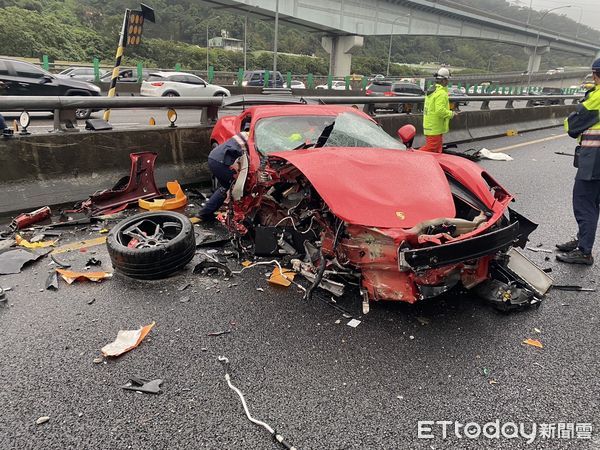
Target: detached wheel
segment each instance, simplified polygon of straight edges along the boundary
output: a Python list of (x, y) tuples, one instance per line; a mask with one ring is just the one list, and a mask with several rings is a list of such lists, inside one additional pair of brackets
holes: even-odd
[(195, 254), (196, 247), (195, 236), (193, 226), (187, 217), (178, 213), (167, 211), (161, 211), (138, 214), (123, 221), (116, 225), (110, 232), (107, 239), (108, 252), (115, 270), (124, 275), (137, 279), (148, 280), (164, 278), (180, 270), (192, 260)]

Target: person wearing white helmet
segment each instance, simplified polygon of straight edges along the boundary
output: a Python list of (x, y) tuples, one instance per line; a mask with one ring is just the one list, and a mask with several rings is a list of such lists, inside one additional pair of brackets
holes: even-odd
[(443, 135), (449, 131), (449, 121), (458, 113), (450, 109), (448, 93), (448, 85), (450, 77), (450, 71), (446, 68), (442, 67), (435, 74), (436, 83), (427, 91), (424, 105), (423, 126), (426, 143), (418, 150), (428, 152), (441, 153), (443, 146)]
[(215, 212), (222, 206), (226, 199), (228, 190), (233, 182), (236, 171), (232, 168), (248, 150), (248, 132), (240, 132), (228, 140), (212, 149), (208, 157), (208, 166), (212, 174), (219, 181), (219, 186), (208, 200), (199, 213), (199, 218), (204, 222), (212, 222), (215, 218)]

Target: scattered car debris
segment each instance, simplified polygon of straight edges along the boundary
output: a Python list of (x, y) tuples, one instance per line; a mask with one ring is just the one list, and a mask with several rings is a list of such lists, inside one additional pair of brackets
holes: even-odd
[(512, 161), (513, 159), (512, 157), (507, 154), (498, 152), (494, 152), (487, 149), (488, 148), (483, 148), (478, 151), (478, 156), (483, 159), (493, 160), (500, 161)]
[(137, 330), (120, 330), (115, 341), (103, 347), (101, 351), (104, 356), (111, 356), (116, 357), (137, 347), (151, 330), (155, 326), (155, 322), (152, 322), (151, 324), (144, 326)]
[(361, 321), (356, 319), (352, 319), (346, 324), (349, 326), (355, 328), (359, 325), (360, 325)]
[(232, 271), (225, 264), (207, 259), (197, 264), (194, 268), (192, 272), (194, 274), (201, 274), (205, 273), (209, 276), (216, 274), (220, 271), (222, 271), (225, 277), (229, 277), (232, 275)]
[(557, 151), (559, 152), (554, 152), (555, 154), (560, 155), (574, 157), (575, 155), (575, 154), (564, 152)]
[(95, 364), (99, 364), (103, 362), (104, 361), (103, 357), (97, 357), (93, 359), (93, 363)]
[[(147, 280), (164, 278), (182, 269), (194, 258), (196, 247), (195, 235), (192, 224), (186, 216), (172, 211), (160, 211), (137, 214), (120, 222), (111, 229), (107, 239), (107, 248), (112, 264), (116, 271), (132, 278)], [(165, 254), (170, 255), (166, 259)]]
[(18, 216), (14, 218), (10, 225), (10, 229), (14, 231), (23, 229), (42, 221), (50, 218), (52, 213), (50, 208), (46, 206), (31, 212), (27, 213), (23, 213)]
[(54, 253), (50, 253), (50, 257), (53, 262), (58, 266), (61, 268), (66, 269), (70, 268), (72, 266), (71, 265), (60, 260), (57, 257)]
[(227, 330), (226, 330), (218, 332), (212, 332), (207, 334), (207, 336), (214, 337), (223, 335), (232, 333), (232, 331), (233, 330), (229, 329)]
[(86, 262), (86, 266), (100, 266), (102, 265), (102, 261), (94, 257), (92, 257)]
[(269, 432), (274, 440), (283, 446), (286, 450), (296, 450), (296, 448), (286, 441), (282, 435), (274, 430), (271, 426), (264, 422), (256, 419), (252, 417), (249, 411), (244, 395), (237, 387), (232, 384), (229, 372), (229, 359), (223, 356), (219, 356), (218, 359), (223, 366), (225, 373), (225, 379), (230, 389), (232, 389), (240, 398), (245, 413), (249, 421), (263, 428)]
[(553, 251), (548, 249), (540, 248), (536, 247), (526, 246), (526, 249), (535, 252), (552, 253)]
[(7, 303), (8, 298), (7, 297), (4, 289), (0, 287), (0, 306), (5, 306)]
[(528, 338), (528, 339), (523, 340), (523, 344), (536, 347), (538, 348), (542, 348), (544, 347), (542, 343), (539, 340), (535, 339)]
[(43, 424), (49, 421), (50, 419), (50, 417), (48, 416), (41, 416), (36, 420), (36, 424), (39, 425)]
[(161, 196), (160, 192), (156, 185), (154, 177), (154, 167), (157, 153), (153, 152), (130, 153), (131, 164), (130, 175), (119, 180), (115, 186), (111, 189), (100, 191), (92, 194), (88, 200), (84, 201), (81, 205), (81, 211), (88, 211), (93, 216), (112, 214), (121, 211), (126, 208), (131, 204), (137, 203), (141, 199), (152, 199)]
[(49, 253), (51, 249), (37, 249), (30, 251), (23, 249), (16, 249), (14, 250), (9, 250), (0, 254), (0, 275), (15, 274), (20, 273), (23, 267), (29, 262), (35, 261), (43, 257)]
[(104, 236), (102, 237), (94, 238), (92, 239), (79, 241), (67, 244), (56, 248), (52, 251), (52, 255), (55, 255), (68, 252), (84, 249), (101, 245), (105, 244), (108, 238)]
[(56, 268), (55, 270), (68, 284), (72, 284), (77, 281), (88, 280), (94, 282), (99, 282), (105, 279), (111, 278), (113, 274), (109, 272), (83, 272), (71, 271), (66, 269)]
[(181, 303), (186, 303), (190, 301), (190, 297), (189, 296), (185, 296), (179, 299), (180, 304)]
[(53, 241), (37, 242), (33, 243), (28, 241), (17, 234), (15, 237), (16, 245), (29, 249), (45, 248), (55, 246), (57, 241)]
[(87, 303), (88, 305), (92, 305), (96, 300), (97, 299), (94, 298), (90, 299)]
[(552, 288), (558, 290), (565, 291), (586, 292), (595, 292), (598, 290), (595, 288), (585, 288), (581, 286), (577, 285), (553, 285)]
[(175, 210), (183, 208), (187, 203), (187, 198), (177, 180), (171, 182), (167, 182), (167, 189), (170, 194), (174, 196), (173, 198), (165, 199), (156, 199), (152, 201), (141, 199), (138, 202), (140, 208), (151, 211), (164, 210)]
[(190, 283), (184, 283), (184, 284), (179, 287), (178, 286), (178, 291), (182, 292), (183, 291), (192, 286), (192, 284)]
[(125, 390), (130, 390), (143, 393), (154, 394), (159, 394), (162, 392), (160, 388), (163, 382), (163, 379), (147, 380), (137, 377), (131, 377), (129, 381), (124, 385), (120, 387)]
[(285, 287), (289, 287), (292, 283), (296, 274), (293, 270), (287, 269), (282, 269), (279, 267), (275, 267), (268, 280), (268, 282), (274, 285), (284, 286)]
[(59, 286), (58, 275), (56, 271), (51, 271), (53, 272), (50, 272), (47, 278), (45, 286), (46, 290), (58, 290)]

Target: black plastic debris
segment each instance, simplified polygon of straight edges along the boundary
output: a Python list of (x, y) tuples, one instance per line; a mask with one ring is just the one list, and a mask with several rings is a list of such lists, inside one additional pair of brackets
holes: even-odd
[(28, 251), (23, 249), (13, 249), (0, 254), (0, 275), (13, 274), (18, 274), (27, 263), (38, 260), (49, 253), (52, 249), (36, 249), (32, 251)]
[(212, 332), (207, 334), (207, 336), (212, 337), (220, 336), (223, 335), (232, 333), (232, 330), (223, 330), (225, 331), (216, 332)]
[(46, 290), (58, 290), (59, 286), (58, 276), (56, 271), (53, 271), (49, 273), (45, 286)]
[(71, 265), (60, 260), (57, 256), (52, 253), (50, 255), (51, 260), (58, 266), (61, 268), (66, 269), (71, 267)]
[(204, 260), (199, 263), (195, 266), (193, 270), (193, 274), (201, 274), (205, 273), (209, 276), (213, 275), (218, 274), (221, 269), (226, 277), (230, 277), (232, 275), (231, 271), (225, 264), (214, 261), (208, 260)]
[(160, 387), (163, 382), (163, 379), (148, 380), (137, 377), (131, 377), (129, 381), (125, 385), (121, 386), (122, 389), (151, 394), (157, 394), (161, 393)]
[(596, 292), (596, 288), (585, 288), (581, 286), (577, 285), (552, 285), (552, 289), (564, 291), (586, 292)]
[(101, 266), (102, 264), (102, 262), (94, 257), (92, 257), (87, 261), (86, 266)]

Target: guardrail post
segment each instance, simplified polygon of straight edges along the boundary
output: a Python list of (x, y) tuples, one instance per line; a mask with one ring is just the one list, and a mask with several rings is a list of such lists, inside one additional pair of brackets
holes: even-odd
[(290, 89), (291, 89), (292, 85), (291, 87), (292, 79), (292, 75), (290, 71), (288, 71), (286, 75), (287, 81), (287, 88)]
[(42, 66), (47, 72), (49, 69), (49, 60), (48, 55), (44, 54), (42, 58)]
[(314, 87), (314, 78), (312, 73), (309, 73), (307, 76), (307, 88), (309, 89), (313, 89)]
[(242, 84), (244, 76), (244, 72), (243, 68), (239, 68), (238, 71), (237, 78), (238, 86), (242, 86)]
[(208, 82), (211, 83), (213, 82), (214, 78), (214, 68), (213, 66), (209, 66), (208, 75)]
[(142, 64), (141, 62), (137, 64), (137, 78), (139, 83), (141, 83), (143, 80), (143, 62)]
[(505, 109), (514, 109), (514, 105), (513, 102), (515, 101), (511, 100), (508, 100), (505, 106)]
[(350, 90), (350, 76), (348, 75), (346, 76), (345, 77), (345, 91)]
[(528, 100), (526, 106), (527, 107), (532, 107), (534, 106), (533, 101), (534, 100)]
[(573, 99), (572, 104), (574, 105), (579, 103), (579, 99)]
[(484, 100), (486, 101), (482, 101), (481, 110), (490, 110), (489, 104), (489, 100)]
[(330, 89), (332, 88), (332, 84), (333, 78), (332, 74), (328, 74), (327, 83), (328, 89)]
[(54, 131), (71, 132), (77, 132), (81, 131), (77, 128), (77, 121), (75, 113), (75, 110), (68, 110), (54, 109)]

